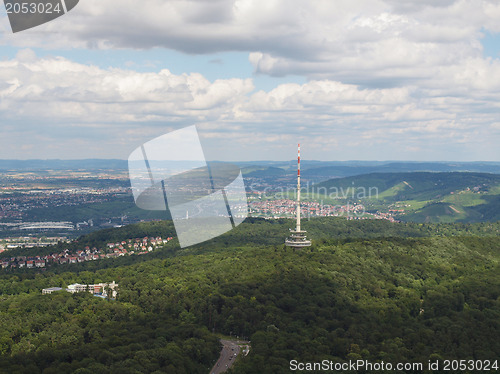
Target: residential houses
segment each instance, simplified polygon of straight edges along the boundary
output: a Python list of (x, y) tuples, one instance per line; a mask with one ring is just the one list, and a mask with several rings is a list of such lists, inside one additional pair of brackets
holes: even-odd
[(143, 254), (154, 251), (157, 248), (169, 242), (174, 238), (170, 237), (164, 239), (160, 237), (143, 237), (145, 238), (130, 239), (115, 243), (107, 243), (105, 247), (101, 249), (95, 247), (91, 248), (87, 246), (83, 249), (72, 252), (67, 249), (59, 253), (54, 253), (42, 256), (20, 256), (0, 259), (0, 265), (2, 269), (15, 268), (26, 268), (31, 269), (36, 268), (40, 269), (55, 264), (73, 264), (88, 261), (93, 261), (106, 258), (113, 258), (130, 255)]

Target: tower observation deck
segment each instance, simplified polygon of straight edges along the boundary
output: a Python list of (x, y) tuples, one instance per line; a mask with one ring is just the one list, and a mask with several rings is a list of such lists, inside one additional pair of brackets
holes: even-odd
[(296, 229), (292, 230), (291, 228), (289, 237), (285, 241), (285, 245), (291, 247), (295, 249), (307, 247), (311, 246), (311, 241), (307, 239), (305, 230), (301, 230), (301, 215), (300, 194), (301, 190), (300, 183), (300, 144), (298, 144), (298, 162), (297, 185), (297, 204)]

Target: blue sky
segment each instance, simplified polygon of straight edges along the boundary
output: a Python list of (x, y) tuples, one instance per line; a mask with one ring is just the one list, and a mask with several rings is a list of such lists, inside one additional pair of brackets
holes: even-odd
[[(281, 84), (286, 83), (295, 83), (302, 84), (308, 81), (306, 77), (292, 74), (282, 77), (272, 76), (256, 73), (248, 57), (248, 52), (223, 52), (197, 55), (184, 53), (170, 49), (156, 48), (142, 50), (130, 49), (103, 50), (89, 49), (56, 49), (30, 48), (40, 57), (60, 56), (87, 65), (94, 65), (103, 69), (116, 68), (141, 72), (154, 72), (166, 68), (175, 74), (198, 72), (203, 74), (209, 80), (237, 78), (252, 78), (256, 90), (271, 90)], [(0, 59), (14, 59), (20, 49), (10, 46), (0, 48)]]
[(500, 33), (493, 33), (486, 30), (482, 32), (484, 33), (484, 37), (480, 40), (483, 47), (483, 52), (485, 57), (490, 57), (494, 59), (500, 58)]
[(170, 131), (196, 124), (210, 158), (230, 160), (293, 159), (295, 143), (303, 143), (304, 158), (326, 160), (420, 160), (499, 161), (500, 120), (498, 104), (500, 97), (500, 5), (494, 0), (378, 1), (303, 2), (296, 0), (221, 0), (210, 2), (195, 0), (174, 1), (146, 0), (139, 9), (132, 0), (85, 0), (64, 16), (38, 27), (13, 34), (5, 15), (0, 15), (0, 158), (125, 158), (140, 144)]

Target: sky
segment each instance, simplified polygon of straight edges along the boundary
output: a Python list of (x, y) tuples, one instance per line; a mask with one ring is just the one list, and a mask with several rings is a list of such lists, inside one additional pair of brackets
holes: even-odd
[(174, 130), (196, 124), (208, 158), (231, 161), (270, 160), (289, 160), (295, 157), (297, 143), (301, 143), (302, 158), (329, 160), (500, 161), (500, 2), (493, 0), (144, 0), (80, 0), (78, 5), (62, 17), (28, 30), (13, 33), (3, 7), (0, 16), (0, 159), (51, 159), (126, 158), (141, 144)]

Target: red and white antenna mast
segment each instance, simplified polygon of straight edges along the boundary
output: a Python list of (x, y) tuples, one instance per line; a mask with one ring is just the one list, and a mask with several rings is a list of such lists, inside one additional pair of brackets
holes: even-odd
[(300, 222), (301, 217), (300, 198), (301, 187), (300, 184), (300, 142), (298, 145), (298, 164), (297, 185), (297, 222), (296, 231), (299, 232), (301, 231), (301, 220)]
[(293, 248), (298, 249), (311, 246), (311, 241), (307, 239), (306, 235), (306, 231), (301, 231), (301, 213), (300, 196), (301, 192), (300, 177), (300, 142), (298, 146), (297, 187), (297, 196), (296, 219), (296, 230), (290, 230), (290, 235), (285, 241), (285, 245)]

